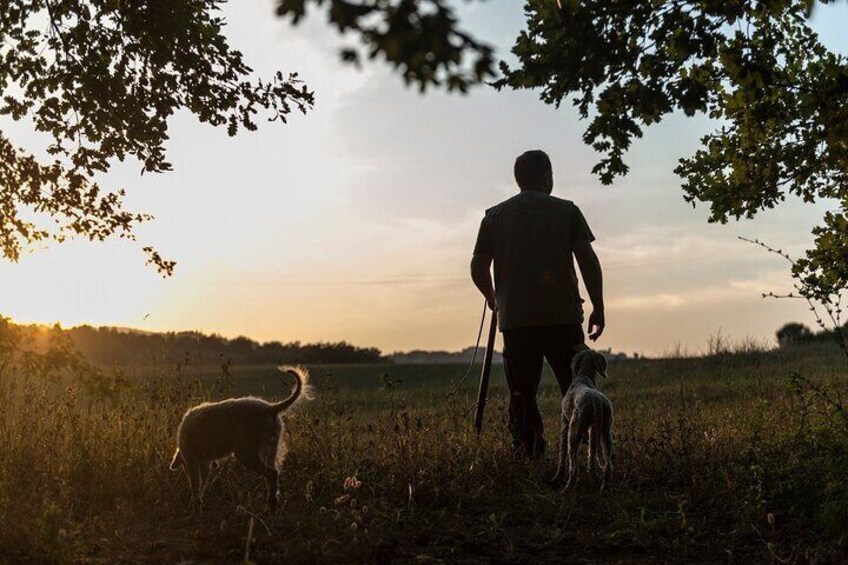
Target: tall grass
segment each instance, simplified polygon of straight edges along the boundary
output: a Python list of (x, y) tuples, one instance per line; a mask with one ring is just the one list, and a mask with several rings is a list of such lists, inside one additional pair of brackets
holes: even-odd
[(9, 562), (178, 562), (184, 560), (231, 562), (249, 557), (256, 562), (376, 562), (439, 559), (461, 562), (502, 561), (735, 561), (740, 560), (836, 563), (848, 557), (844, 526), (848, 521), (848, 434), (820, 397), (786, 383), (795, 371), (845, 394), (845, 372), (832, 349), (804, 351), (718, 355), (706, 358), (626, 361), (611, 366), (611, 380), (600, 384), (616, 406), (614, 482), (609, 492), (598, 496), (599, 478), (582, 471), (576, 490), (567, 493), (548, 487), (557, 437), (558, 392), (549, 374), (540, 393), (551, 451), (544, 462), (530, 463), (512, 458), (505, 426), (505, 398), (503, 384), (494, 385), (483, 436), (475, 437), (466, 414), (473, 401), (472, 385), (450, 401), (444, 398), (463, 368), (452, 366), (315, 367), (319, 397), (287, 417), (288, 456), (281, 473), (282, 505), (274, 515), (266, 512), (263, 481), (229, 460), (215, 469), (202, 515), (191, 512), (186, 477), (166, 469), (174, 448), (174, 432), (184, 410), (197, 401), (253, 391), (269, 396), (284, 396), (288, 384), (267, 369), (224, 368), (217, 374), (181, 365), (153, 376), (141, 369), (130, 374), (104, 373), (85, 379), (58, 370), (46, 376), (9, 363), (0, 375), (0, 554)]

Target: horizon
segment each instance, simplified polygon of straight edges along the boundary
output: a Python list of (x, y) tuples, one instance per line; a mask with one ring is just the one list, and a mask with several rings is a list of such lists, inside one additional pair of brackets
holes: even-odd
[[(608, 328), (595, 347), (654, 356), (678, 347), (698, 351), (712, 335), (774, 341), (774, 331), (789, 321), (814, 326), (805, 305), (793, 300), (763, 300), (761, 293), (791, 290), (790, 274), (781, 260), (735, 238), (757, 237), (796, 256), (812, 242), (810, 231), (830, 204), (805, 204), (793, 199), (752, 219), (721, 225), (706, 224), (707, 209), (686, 204), (672, 170), (678, 158), (692, 153), (711, 122), (674, 116), (648, 130), (626, 157), (632, 172), (607, 188), (589, 173), (598, 156), (579, 139), (585, 126), (571, 109), (554, 110), (540, 102), (534, 92), (496, 92), (484, 86), (463, 97), (434, 92), (419, 96), (381, 63), (369, 62), (359, 71), (340, 64), (335, 49), (341, 42), (316, 13), (295, 29), (274, 16), (272, 3), (225, 6), (227, 36), (261, 77), (278, 69), (297, 72), (316, 93), (316, 109), (282, 126), (270, 123), (232, 139), (179, 113), (172, 119), (168, 148), (174, 172), (141, 177), (138, 162), (119, 163), (99, 181), (108, 188), (126, 187), (129, 209), (152, 212), (157, 219), (137, 229), (139, 243), (118, 240), (99, 245), (76, 240), (23, 256), (18, 264), (0, 263), (3, 288), (0, 311), (18, 323), (119, 326), (154, 332), (194, 331), (266, 341), (343, 341), (384, 351), (461, 350), (476, 337), (482, 302), (467, 273), (472, 248), (484, 210), (518, 191), (512, 179), (512, 160), (525, 149), (541, 147), (550, 154), (554, 168), (554, 195), (576, 201), (597, 237), (595, 246), (604, 269)], [(525, 22), (519, 3), (502, 0), (460, 7), (461, 20), (509, 61), (512, 39)], [(812, 23), (832, 50), (848, 54), (848, 3), (819, 6)], [(3, 128), (14, 142), (43, 157), (46, 137), (33, 131), (29, 123), (4, 120)], [(143, 261), (140, 245), (151, 245), (178, 263), (175, 276), (163, 280)]]
[[(267, 345), (275, 342), (283, 345), (298, 343), (304, 346), (323, 344), (345, 343), (358, 349), (376, 348), (383, 357), (421, 353), (423, 354), (462, 354), (477, 349), (479, 352), (485, 351), (486, 345), (481, 339), (481, 343), (462, 346), (455, 349), (408, 348), (403, 350), (384, 350), (368, 343), (356, 343), (346, 339), (328, 341), (329, 340), (303, 341), (303, 340), (257, 339), (249, 335), (226, 335), (216, 332), (203, 332), (192, 329), (161, 330), (161, 331), (145, 330), (137, 327), (83, 324), (65, 326), (58, 323), (22, 322), (10, 319), (11, 322), (23, 327), (35, 327), (41, 330), (51, 330), (57, 323), (62, 331), (71, 331), (76, 329), (87, 327), (97, 330), (114, 330), (119, 332), (136, 333), (141, 335), (175, 335), (196, 334), (199, 333), (207, 337), (218, 337), (230, 341), (246, 338), (260, 345)], [(596, 347), (593, 349), (615, 355), (624, 355), (628, 358), (654, 359), (685, 357), (686, 358), (702, 357), (710, 354), (710, 341), (717, 340), (733, 349), (734, 346), (752, 344), (764, 348), (764, 351), (780, 349), (780, 343), (775, 334), (772, 340), (757, 340), (749, 336), (737, 339), (722, 335), (720, 331), (709, 336), (705, 349), (680, 346), (678, 343), (668, 349), (651, 355), (639, 351), (623, 351), (613, 347)], [(500, 356), (503, 347), (498, 347), (499, 341), (493, 351)], [(810, 324), (802, 324), (816, 334), (821, 333), (817, 331)], [(787, 321), (785, 325), (795, 322)]]

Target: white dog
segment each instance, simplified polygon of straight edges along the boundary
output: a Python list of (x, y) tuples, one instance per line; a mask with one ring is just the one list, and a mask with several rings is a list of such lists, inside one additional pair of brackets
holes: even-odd
[(612, 458), (613, 440), (612, 436), (613, 410), (610, 400), (596, 388), (596, 377), (600, 375), (607, 379), (607, 361), (601, 354), (588, 349), (577, 353), (572, 362), (573, 381), (562, 400), (562, 421), (559, 458), (557, 472), (553, 479), (554, 483), (561, 483), (565, 469), (566, 452), (568, 459), (568, 471), (567, 488), (576, 480), (577, 468), (577, 455), (580, 445), (588, 440), (590, 469), (593, 456), (603, 470), (602, 490), (612, 472)]
[(264, 476), (267, 482), (269, 507), (274, 511), (279, 496), (278, 477), (279, 460), (282, 424), (280, 417), (281, 412), (291, 407), (302, 398), (312, 399), (312, 390), (308, 383), (308, 372), (303, 368), (285, 366), (278, 369), (295, 377), (296, 384), (289, 398), (277, 403), (271, 403), (257, 397), (245, 397), (201, 404), (188, 410), (184, 416), (178, 429), (177, 448), (170, 466), (173, 471), (182, 466), (188, 475), (193, 496), (200, 506), (211, 462), (232, 455), (244, 466)]

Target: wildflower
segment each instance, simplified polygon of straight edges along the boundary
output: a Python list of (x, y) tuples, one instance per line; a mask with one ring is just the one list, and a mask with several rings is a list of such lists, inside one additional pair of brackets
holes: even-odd
[(351, 495), (347, 494), (345, 494), (336, 498), (334, 502), (336, 506), (342, 506), (348, 504), (351, 499)]
[(362, 482), (355, 477), (357, 476), (350, 476), (345, 479), (344, 484), (344, 490), (358, 490), (362, 486)]

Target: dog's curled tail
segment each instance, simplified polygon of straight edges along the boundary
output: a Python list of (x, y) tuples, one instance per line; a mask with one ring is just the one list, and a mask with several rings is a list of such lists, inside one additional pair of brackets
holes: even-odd
[(309, 383), (309, 374), (307, 370), (300, 366), (279, 366), (277, 370), (290, 374), (295, 377), (296, 383), (291, 395), (283, 401), (273, 404), (275, 411), (279, 413), (286, 409), (291, 407), (304, 398), (311, 400), (314, 398), (314, 389)]

